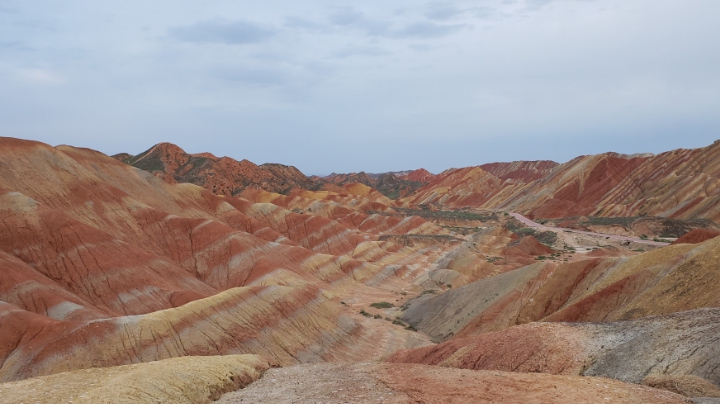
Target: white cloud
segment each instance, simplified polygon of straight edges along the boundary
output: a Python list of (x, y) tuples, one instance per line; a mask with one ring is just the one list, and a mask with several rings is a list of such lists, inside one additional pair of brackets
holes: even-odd
[(54, 71), (46, 69), (22, 69), (18, 71), (19, 77), (25, 81), (34, 83), (45, 84), (57, 85), (66, 83), (66, 78), (60, 74)]

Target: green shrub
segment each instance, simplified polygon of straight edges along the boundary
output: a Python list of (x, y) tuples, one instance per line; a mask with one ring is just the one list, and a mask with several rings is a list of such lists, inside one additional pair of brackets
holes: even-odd
[(388, 302), (383, 301), (381, 302), (377, 302), (370, 304), (370, 306), (375, 308), (382, 309), (391, 308), (395, 306), (393, 304)]

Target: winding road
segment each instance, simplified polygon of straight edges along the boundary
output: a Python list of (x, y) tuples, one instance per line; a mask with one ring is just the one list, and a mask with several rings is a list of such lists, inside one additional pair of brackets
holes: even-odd
[(642, 244), (660, 246), (667, 246), (671, 243), (659, 242), (624, 236), (591, 232), (557, 227), (544, 226), (544, 225), (537, 223), (526, 217), (518, 213), (510, 212), (511, 215), (521, 222), (530, 227), (537, 228), (545, 231), (566, 232), (575, 233), (593, 236), (604, 237), (619, 240), (629, 241)]

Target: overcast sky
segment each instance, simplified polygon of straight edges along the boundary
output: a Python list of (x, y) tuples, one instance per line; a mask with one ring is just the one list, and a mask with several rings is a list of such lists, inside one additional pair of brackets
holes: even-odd
[(705, 146), (720, 138), (720, 0), (594, 0), (358, 1), (278, 0), (252, 1), (127, 1), (0, 1), (0, 135), (93, 148), (108, 154), (123, 152), (138, 154), (159, 141), (173, 142), (189, 152), (208, 151), (220, 156), (294, 165), (307, 174), (360, 171), (380, 172), (424, 167), (432, 171), (497, 161), (552, 159), (561, 163), (578, 155), (610, 151), (636, 153)]

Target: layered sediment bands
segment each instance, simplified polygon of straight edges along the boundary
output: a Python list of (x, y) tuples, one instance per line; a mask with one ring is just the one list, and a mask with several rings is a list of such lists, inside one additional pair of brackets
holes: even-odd
[(4, 404), (39, 403), (100, 403), (137, 404), (162, 402), (184, 404), (209, 403), (229, 391), (233, 391), (246, 386), (258, 379), (270, 367), (266, 360), (256, 355), (230, 355), (226, 356), (176, 358), (146, 363), (104, 368), (96, 368), (63, 373), (3, 384), (0, 395)]
[(89, 302), (64, 289), (54, 282), (36, 271), (26, 263), (11, 255), (0, 251), (0, 300), (27, 311), (59, 320), (87, 320), (103, 318), (108, 316), (107, 312), (98, 309)]
[(394, 203), (374, 189), (361, 184), (352, 183), (342, 188), (342, 192), (326, 191), (306, 191), (296, 190), (287, 195), (282, 195), (254, 189), (244, 191), (241, 196), (253, 202), (260, 203), (271, 203), (297, 212), (310, 213), (327, 217), (333, 217), (353, 212), (367, 212), (372, 211), (393, 212), (391, 207)]
[(689, 150), (680, 149), (656, 155), (623, 155), (612, 153), (578, 157), (566, 163), (554, 166), (552, 162), (526, 162), (502, 163), (448, 170), (438, 175), (429, 183), (403, 200), (411, 204), (436, 204), (448, 207), (474, 207), (521, 211), (534, 217), (555, 218), (574, 216), (659, 216), (675, 218), (707, 218), (720, 221), (720, 141), (707, 147)]
[(453, 336), (466, 336), (484, 332), (495, 331), (514, 325), (537, 321), (550, 321), (593, 322), (635, 319), (646, 316), (666, 314), (699, 308), (720, 306), (720, 298), (715, 291), (720, 278), (716, 263), (720, 258), (720, 237), (697, 245), (685, 244), (668, 247), (627, 258), (598, 257), (567, 263), (538, 263), (477, 281), (437, 296), (424, 296), (411, 303), (402, 316), (405, 321), (426, 332), (436, 340), (443, 340)]
[[(333, 217), (297, 212), (269, 203), (255, 203), (241, 198), (217, 195), (193, 184), (169, 184), (152, 175), (94, 151), (65, 146), (54, 148), (40, 143), (2, 138), (0, 152), (0, 320), (0, 376), (4, 381), (94, 366), (113, 366), (190, 355), (261, 353), (275, 363), (286, 364), (326, 360), (352, 360), (389, 354), (387, 350), (426, 344), (424, 337), (385, 321), (368, 320), (338, 303), (342, 295), (376, 284), (371, 293), (394, 296), (390, 289), (401, 289), (449, 246), (411, 247), (376, 239), (386, 231), (445, 232), (419, 218), (402, 219), (362, 213), (353, 204), (360, 199), (376, 205), (388, 199), (367, 187), (352, 186), (344, 197), (317, 197), (311, 204), (322, 212), (332, 211), (324, 205), (340, 205)], [(357, 226), (345, 226), (339, 222), (348, 215), (365, 215)]]
[(518, 161), (506, 163), (493, 163), (481, 165), (480, 168), (504, 181), (509, 179), (528, 183), (543, 178), (560, 164), (553, 161), (543, 160), (538, 161)]
[(323, 189), (329, 191), (338, 191), (342, 192), (349, 186), (353, 186), (358, 184), (373, 188), (383, 195), (391, 199), (407, 196), (431, 180), (435, 176), (422, 168), (411, 172), (394, 172), (379, 174), (356, 173), (348, 174), (333, 174), (318, 180), (323, 183)]
[(414, 364), (390, 363), (353, 363), (349, 364), (325, 364), (307, 365), (268, 370), (262, 379), (242, 390), (226, 394), (219, 400), (219, 404), (226, 404), (271, 402), (276, 403), (319, 402), (387, 403), (392, 404), (428, 403), (436, 404), (459, 403), (599, 403), (604, 402), (633, 404), (638, 403), (685, 403), (684, 397), (670, 392), (604, 378), (490, 371), (475, 371)]
[(673, 242), (673, 244), (680, 244), (687, 243), (691, 244), (700, 243), (713, 238), (720, 236), (720, 231), (705, 229), (695, 229), (683, 235)]
[[(125, 314), (138, 314), (173, 307), (171, 297), (177, 294), (193, 291), (195, 296), (200, 297), (215, 293), (215, 290), (202, 283), (171, 261), (124, 242), (94, 227), (86, 225), (59, 212), (45, 208), (36, 202), (16, 192), (5, 192), (0, 198), (3, 207), (10, 205), (11, 209), (0, 209), (3, 221), (0, 227), (0, 249), (12, 254), (33, 268), (28, 273), (41, 276), (86, 301), (96, 308), (110, 315)], [(11, 207), (23, 204), (24, 208), (21, 212)]]
[[(203, 187), (217, 194), (228, 195), (236, 195), (246, 188), (259, 188), (274, 192), (287, 192), (294, 188), (319, 188), (318, 184), (308, 178), (294, 167), (277, 164), (264, 164), (259, 166), (247, 160), (238, 161), (227, 157), (219, 158), (209, 153), (190, 155), (177, 146), (169, 143), (161, 143), (136, 156), (127, 157), (121, 160), (131, 165), (148, 171), (170, 183), (183, 182), (192, 183)], [(120, 154), (118, 160), (126, 154)]]
[[(20, 348), (1, 353), (5, 359), (0, 371), (0, 380), (8, 381), (90, 367), (103, 367), (151, 361), (183, 356), (203, 356), (246, 353), (260, 354), (278, 364), (287, 365), (302, 362), (344, 359), (345, 345), (351, 344), (361, 331), (355, 321), (338, 313), (339, 306), (328, 301), (314, 288), (271, 286), (267, 287), (234, 288), (211, 297), (195, 301), (178, 308), (159, 311), (144, 315), (83, 322), (42, 321), (41, 316), (10, 307), (3, 307), (3, 329), (13, 324), (25, 324), (35, 331), (23, 330), (13, 337), (5, 335), (5, 346)], [(31, 341), (22, 342), (29, 335), (33, 336)]]
[(455, 339), (439, 345), (398, 352), (388, 360), (392, 362), (419, 363), (473, 369), (572, 374), (607, 377), (638, 384), (649, 375), (658, 376), (675, 376), (692, 375), (700, 377), (716, 385), (720, 385), (720, 374), (716, 371), (720, 365), (720, 308), (707, 308), (624, 322), (563, 324), (536, 323), (513, 327), (502, 331)]
[(423, 168), (420, 168), (409, 173), (405, 175), (398, 177), (405, 180), (419, 182), (424, 184), (430, 182), (436, 176)]

